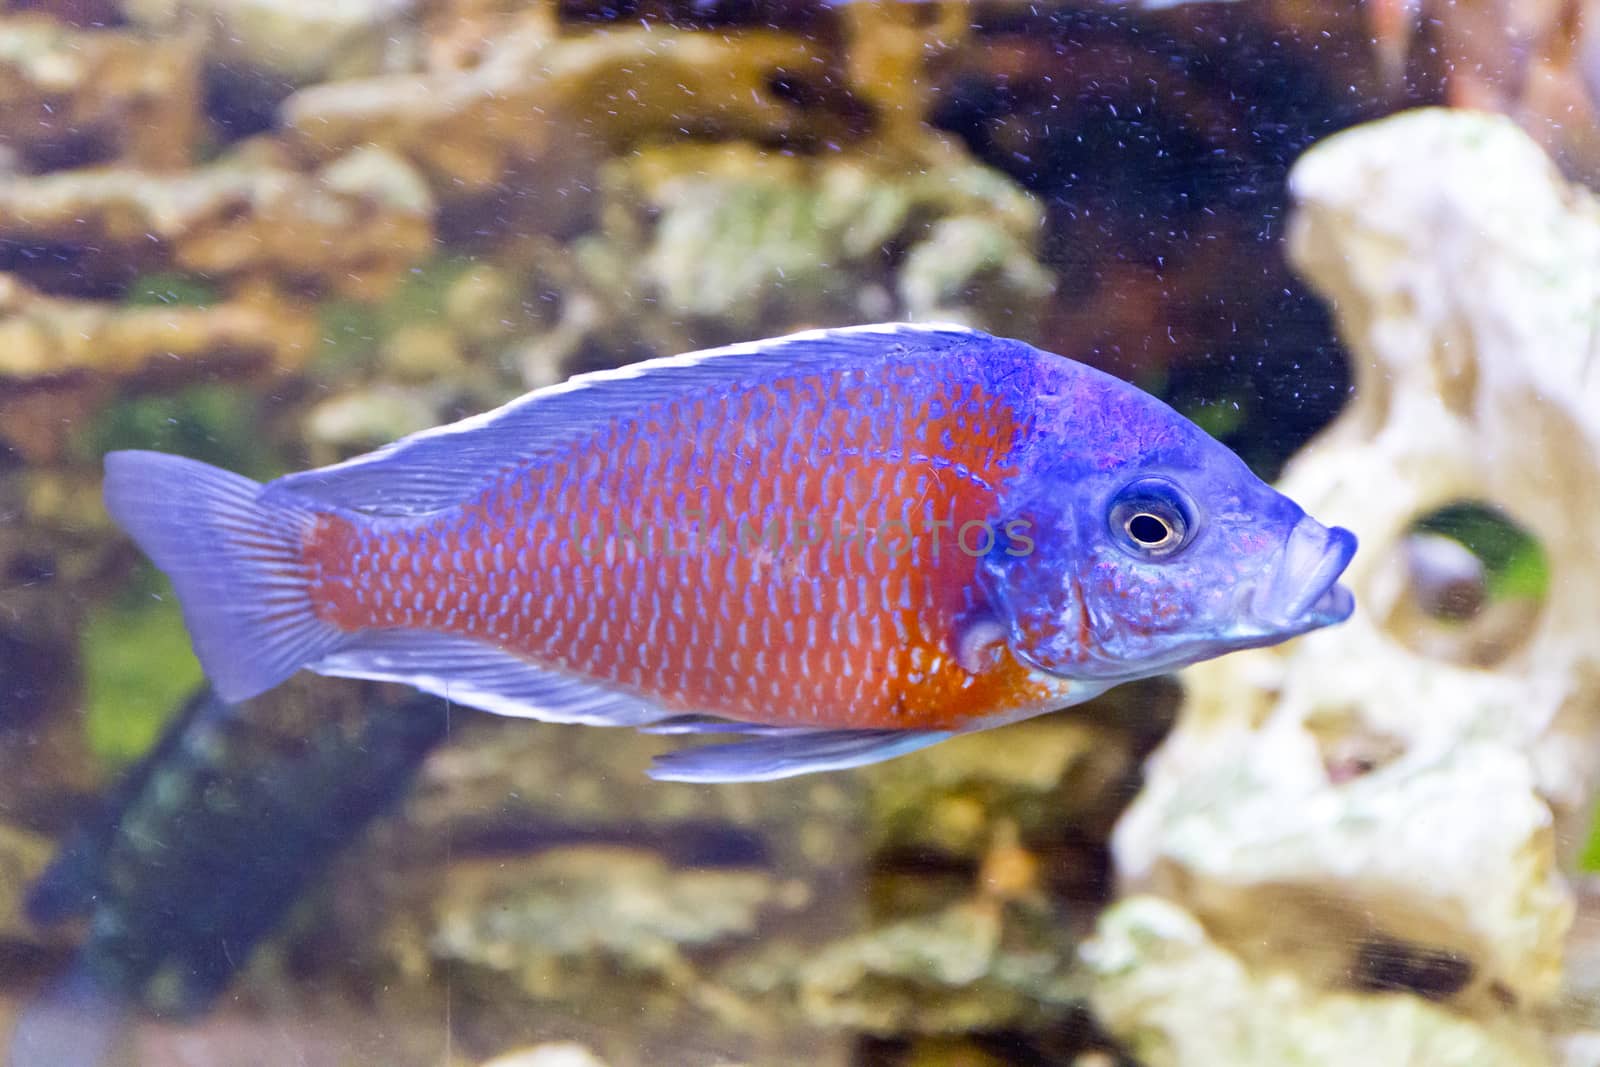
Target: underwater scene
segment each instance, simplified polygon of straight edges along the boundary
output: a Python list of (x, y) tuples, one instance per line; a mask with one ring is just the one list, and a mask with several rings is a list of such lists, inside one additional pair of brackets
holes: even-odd
[(1600, 1067), (1600, 4), (1592, 0), (1093, 0), (0, 0), (0, 1058), (11, 1067)]

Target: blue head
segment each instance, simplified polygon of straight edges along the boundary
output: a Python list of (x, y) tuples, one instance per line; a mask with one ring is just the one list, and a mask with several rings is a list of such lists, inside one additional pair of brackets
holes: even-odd
[(1352, 595), (1336, 582), (1355, 552), (1356, 538), (1345, 529), (1324, 527), (1259, 479), (1232, 452), (1163, 403), (1125, 383), (1060, 357), (1048, 356), (1028, 402), (1035, 420), (1020, 473), (1002, 497), (1002, 522), (1021, 522), (1031, 545), (1018, 539), (984, 558), (982, 579), (1014, 655), (1040, 670), (1067, 677), (1115, 681), (1162, 672), (1237, 649), (1270, 644), (1345, 619), (1353, 609)]

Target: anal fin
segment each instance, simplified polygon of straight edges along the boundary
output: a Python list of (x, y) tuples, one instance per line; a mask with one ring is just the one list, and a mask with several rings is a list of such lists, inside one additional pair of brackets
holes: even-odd
[(310, 665), (311, 670), (324, 674), (404, 683), (459, 703), (500, 714), (552, 722), (616, 726), (642, 726), (673, 715), (637, 696), (540, 666), (513, 654), (472, 638), (419, 630), (397, 629), (364, 631), (335, 652)]
[(672, 716), (638, 728), (639, 732), (657, 735), (688, 735), (721, 734), (757, 735), (784, 734), (795, 732), (796, 727), (753, 723), (707, 715), (687, 714)]
[(701, 782), (765, 781), (818, 772), (856, 767), (887, 760), (947, 739), (952, 734), (944, 731), (895, 730), (823, 730), (799, 728), (772, 728), (753, 740), (683, 749), (656, 758), (648, 773), (658, 780)]

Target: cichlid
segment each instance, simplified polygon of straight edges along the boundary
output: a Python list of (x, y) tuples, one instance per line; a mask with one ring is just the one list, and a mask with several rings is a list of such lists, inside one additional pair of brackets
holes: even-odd
[(745, 739), (658, 757), (654, 777), (690, 781), (755, 780), (860, 765), (1079, 702), (1115, 684), (1242, 648), (1270, 644), (1347, 618), (1354, 599), (1337, 581), (1357, 547), (1349, 531), (1324, 527), (1252, 474), (1234, 454), (1160, 401), (1102, 372), (1024, 344), (960, 327), (892, 324), (809, 332), (673, 357), (581, 377), (343, 463), (262, 484), (182, 457), (130, 450), (106, 455), (106, 506), (174, 584), (197, 655), (222, 698), (238, 702), (300, 671), (404, 682), (469, 706), (550, 721), (745, 735)]

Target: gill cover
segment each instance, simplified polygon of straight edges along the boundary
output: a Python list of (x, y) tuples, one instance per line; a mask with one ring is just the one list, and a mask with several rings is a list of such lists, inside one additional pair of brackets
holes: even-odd
[(1001, 542), (983, 558), (979, 577), (1013, 656), (1032, 667), (1056, 675), (1068, 676), (1094, 658), (1093, 625), (1073, 559), (1081, 553), (1080, 540), (1070, 509), (1030, 501), (1012, 511), (1006, 522), (1019, 523), (1032, 543), (1024, 552), (1014, 543)]

